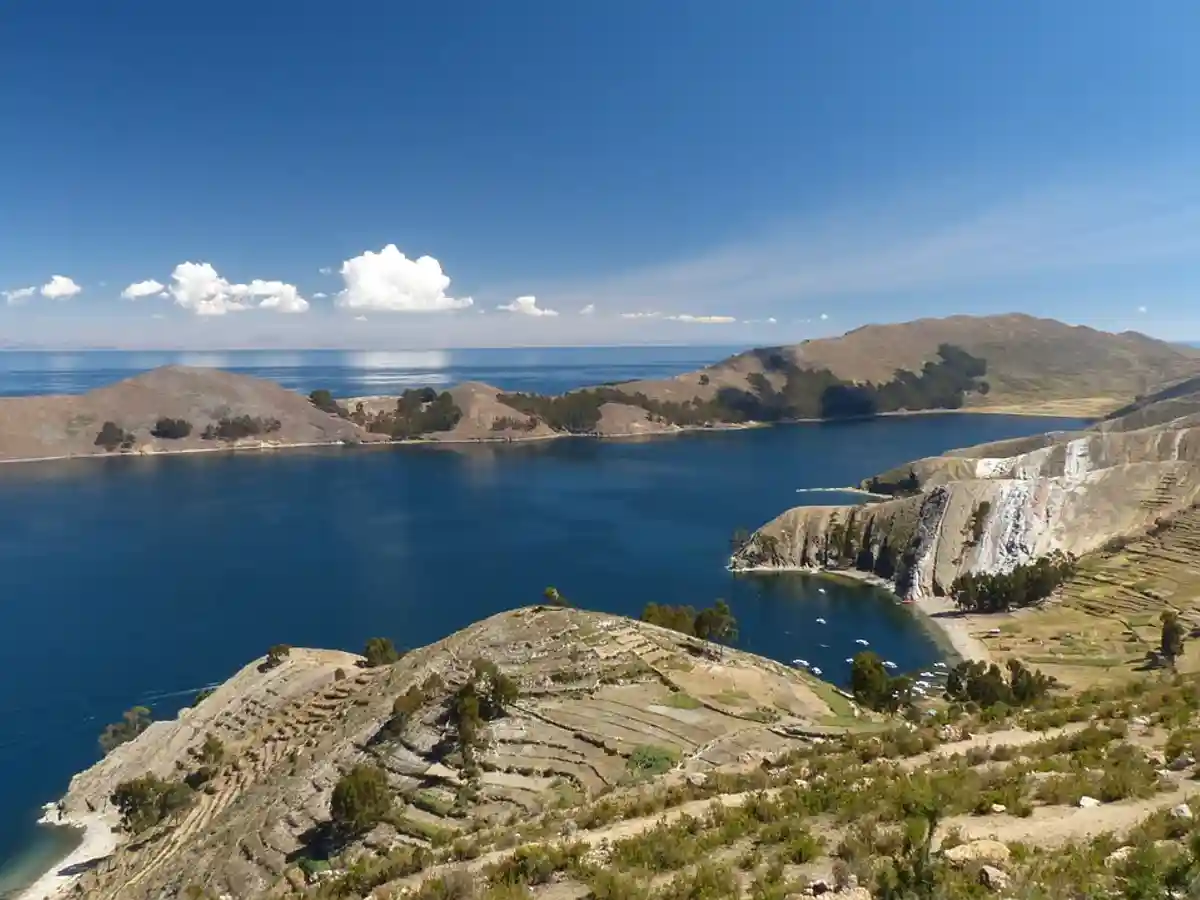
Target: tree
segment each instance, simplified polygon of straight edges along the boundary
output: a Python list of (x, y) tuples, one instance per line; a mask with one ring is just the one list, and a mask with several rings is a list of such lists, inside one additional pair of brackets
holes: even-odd
[(269, 648), (264, 662), (261, 668), (264, 671), (277, 667), (283, 663), (284, 659), (288, 657), (292, 649), (290, 645), (284, 644), (276, 644)]
[(697, 613), (691, 606), (674, 606), (662, 604), (650, 603), (644, 607), (641, 616), (641, 621), (671, 629), (690, 636), (695, 636), (695, 624)]
[(1160, 644), (1160, 651), (1162, 656), (1171, 668), (1175, 667), (1177, 659), (1183, 653), (1185, 630), (1177, 612), (1173, 610), (1167, 610), (1161, 615), (1162, 626)]
[(331, 799), (330, 813), (333, 828), (346, 838), (352, 838), (368, 831), (385, 818), (392, 809), (393, 799), (386, 773), (379, 766), (361, 764), (356, 766), (339, 780), (334, 789)]
[(559, 592), (557, 588), (550, 586), (543, 591), (543, 597), (546, 603), (553, 606), (571, 607), (573, 604)]
[(854, 656), (851, 667), (851, 692), (857, 701), (872, 709), (882, 709), (890, 692), (889, 687), (890, 677), (879, 656), (872, 651), (863, 651)]
[(697, 637), (716, 643), (721, 647), (736, 640), (738, 633), (737, 621), (725, 600), (719, 598), (712, 607), (702, 610), (696, 617), (694, 623), (694, 632)]
[(495, 664), (489, 660), (478, 658), (472, 662), (474, 675), (472, 682), (480, 701), (480, 712), (483, 719), (489, 720), (504, 715), (509, 705), (519, 698), (519, 688), (514, 680), (501, 672)]
[(107, 754), (120, 745), (134, 739), (148, 727), (152, 721), (150, 708), (142, 706), (136, 706), (124, 712), (121, 721), (107, 725), (99, 738), (99, 742), (103, 752)]
[(182, 418), (176, 419), (165, 417), (160, 417), (151, 431), (152, 436), (162, 439), (183, 439), (190, 435), (193, 427), (191, 423)]
[(366, 667), (375, 667), (395, 663), (401, 657), (390, 638), (375, 637), (370, 639), (366, 642), (364, 653)]
[(309, 400), (314, 406), (323, 411), (335, 415), (339, 413), (339, 409), (330, 391), (326, 389), (318, 389), (312, 391), (309, 396)]
[(136, 438), (132, 433), (125, 432), (121, 427), (111, 421), (105, 421), (97, 435), (93, 445), (103, 447), (106, 451), (111, 452), (119, 448), (128, 449), (132, 447)]
[(180, 782), (168, 782), (154, 775), (150, 774), (118, 784), (110, 799), (121, 815), (122, 827), (131, 834), (138, 834), (157, 824), (189, 804), (192, 797), (192, 790)]

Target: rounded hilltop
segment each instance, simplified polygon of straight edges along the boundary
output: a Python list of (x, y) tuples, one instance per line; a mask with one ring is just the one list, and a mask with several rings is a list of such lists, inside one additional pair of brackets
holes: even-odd
[[(248, 665), (174, 720), (154, 723), (73, 779), (61, 805), (70, 822), (98, 812), (114, 825), (117, 813), (110, 800), (121, 785), (149, 774), (166, 782), (205, 776), (183, 811), (123, 846), (80, 882), (86, 897), (104, 897), (122, 888), (122, 898), (155, 897), (185, 889), (200, 871), (219, 893), (253, 897), (278, 885), (290, 861), (306, 854), (329, 818), (331, 797), (340, 778), (361, 765), (381, 766), (396, 800), (387, 819), (405, 841), (436, 841), (517, 820), (564, 801), (583, 803), (625, 785), (645, 766), (657, 774), (672, 768), (682, 778), (783, 755), (804, 735), (835, 734), (875, 718), (820, 682), (786, 666), (646, 623), (558, 606), (535, 606), (495, 615), (427, 647), (400, 655), (398, 661), (368, 667), (364, 658), (353, 654), (282, 647)], [(205, 769), (203, 748), (215, 740), (223, 750), (219, 761)]]

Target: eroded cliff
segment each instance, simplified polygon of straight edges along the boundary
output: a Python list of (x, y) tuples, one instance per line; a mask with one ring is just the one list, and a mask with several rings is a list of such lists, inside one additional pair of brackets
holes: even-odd
[[(1058, 550), (1080, 556), (1116, 538), (1140, 534), (1200, 501), (1200, 428), (1190, 413), (1163, 421), (1164, 411), (1155, 403), (1079, 432), (1061, 432), (955, 450), (885, 472), (863, 483), (866, 488), (915, 491), (909, 496), (855, 507), (796, 507), (763, 526), (733, 558), (732, 566), (858, 567), (895, 581), (898, 592), (908, 600), (943, 591), (963, 572), (1003, 572)], [(1168, 411), (1186, 409), (1199, 398), (1162, 400)], [(1135, 427), (1140, 421), (1155, 421), (1151, 427)]]

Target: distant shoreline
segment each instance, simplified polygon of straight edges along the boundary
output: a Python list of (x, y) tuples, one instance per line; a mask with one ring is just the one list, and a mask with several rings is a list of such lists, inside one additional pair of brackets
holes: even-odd
[[(1094, 421), (1096, 417), (1045, 411), (1015, 412), (1007, 407), (974, 409), (965, 408), (886, 412), (865, 416), (830, 419), (804, 418), (765, 422), (720, 423), (703, 426), (677, 426), (659, 431), (612, 433), (608, 434), (561, 432), (549, 434), (505, 437), (449, 438), (424, 438), (352, 442), (344, 440), (296, 442), (258, 442), (236, 445), (103, 453), (87, 453), (29, 457), (0, 458), (0, 465), (94, 459), (141, 458), (219, 453), (265, 452), (294, 449), (333, 448), (359, 449), (370, 446), (429, 446), (498, 445), (549, 441), (564, 439), (624, 440), (670, 437), (681, 435), (750, 430), (790, 425), (822, 424), (869, 421), (880, 418), (899, 418), (956, 414), (1008, 415), (1023, 418), (1078, 418)], [(875, 494), (857, 487), (800, 489), (805, 491), (854, 493), (881, 499), (891, 499), (890, 495)]]

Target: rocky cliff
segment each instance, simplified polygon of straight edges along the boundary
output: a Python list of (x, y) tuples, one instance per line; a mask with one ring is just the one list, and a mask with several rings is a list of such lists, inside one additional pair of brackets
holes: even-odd
[(829, 567), (858, 566), (896, 580), (898, 592), (910, 600), (944, 590), (960, 573), (1006, 571), (1057, 550), (1082, 555), (1115, 538), (1139, 534), (1200, 501), (1200, 424), (1189, 410), (1200, 401), (1199, 394), (1155, 401), (1085, 430), (981, 445), (914, 462), (865, 481), (864, 486), (878, 489), (915, 488), (913, 495), (855, 507), (797, 507), (763, 526), (733, 559), (733, 567), (774, 566)]

